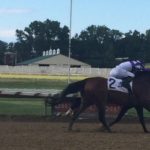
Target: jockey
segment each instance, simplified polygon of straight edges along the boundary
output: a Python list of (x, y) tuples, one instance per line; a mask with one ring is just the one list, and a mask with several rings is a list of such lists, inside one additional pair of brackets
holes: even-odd
[(122, 79), (123, 83), (122, 81), (122, 86), (126, 87), (129, 91), (130, 92), (132, 92), (129, 83), (131, 80), (132, 79), (135, 77), (135, 73), (138, 71), (142, 71), (146, 69), (145, 68), (142, 62), (138, 60), (134, 61), (126, 61), (121, 63), (114, 68), (110, 71), (110, 77), (114, 77), (118, 79)]

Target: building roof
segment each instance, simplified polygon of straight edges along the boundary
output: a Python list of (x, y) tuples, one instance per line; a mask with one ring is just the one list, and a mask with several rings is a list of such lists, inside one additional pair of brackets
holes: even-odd
[[(56, 54), (58, 55), (53, 55), (43, 56), (28, 60), (17, 64), (18, 65), (60, 65), (58, 66), (62, 65), (65, 66), (63, 65), (68, 65), (68, 58), (70, 58), (61, 54)], [(71, 58), (70, 59), (70, 65), (73, 66), (89, 66), (90, 68), (90, 65), (75, 59)]]

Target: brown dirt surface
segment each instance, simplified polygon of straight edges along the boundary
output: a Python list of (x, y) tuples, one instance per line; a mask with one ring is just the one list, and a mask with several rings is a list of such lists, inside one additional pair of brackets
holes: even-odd
[[(143, 132), (141, 125), (137, 122), (131, 123), (120, 123), (112, 127), (112, 133), (103, 132), (98, 130), (100, 126), (98, 122), (77, 122), (74, 126), (73, 131), (69, 132), (67, 130), (68, 122), (54, 121), (46, 120), (48, 121), (39, 120), (33, 121), (29, 120), (29, 121), (25, 120), (17, 121), (6, 119), (8, 120), (0, 120), (0, 150), (150, 150), (150, 135)], [(147, 124), (148, 129), (150, 130), (149, 122)]]

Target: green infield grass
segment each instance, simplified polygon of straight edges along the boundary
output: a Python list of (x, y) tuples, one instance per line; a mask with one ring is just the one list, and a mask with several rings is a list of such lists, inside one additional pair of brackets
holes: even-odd
[[(129, 116), (137, 116), (137, 113), (135, 109), (133, 108), (131, 109), (127, 112), (128, 117)], [(150, 117), (150, 112), (144, 109), (144, 117)]]
[(21, 88), (34, 89), (32, 88), (39, 89), (43, 89), (41, 88), (48, 89), (63, 89), (67, 84), (67, 82), (63, 80), (58, 80), (42, 79), (7, 79), (9, 78), (4, 79), (0, 78), (0, 88)]
[[(27, 99), (23, 98), (19, 99), (20, 98), (15, 98), (12, 100), (11, 100), (7, 98), (0, 98), (0, 114), (3, 115), (7, 115), (11, 116), (14, 115), (29, 115), (44, 116), (45, 114), (45, 110), (44, 101), (41, 99)], [(47, 110), (47, 114), (49, 115), (51, 114), (51, 110), (50, 106)]]

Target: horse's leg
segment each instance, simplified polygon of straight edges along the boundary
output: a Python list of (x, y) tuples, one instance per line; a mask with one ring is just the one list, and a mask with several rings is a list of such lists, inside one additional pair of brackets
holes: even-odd
[(145, 125), (145, 123), (143, 113), (143, 107), (135, 107), (136, 110), (139, 118), (140, 122), (141, 123), (145, 133), (148, 133), (148, 131)]
[(106, 121), (105, 114), (105, 107), (102, 107), (102, 106), (98, 108), (98, 113), (99, 121), (104, 125), (102, 126), (106, 128), (108, 132), (111, 132), (111, 130), (108, 125)]
[(72, 116), (74, 113), (79, 107), (81, 103), (81, 98), (75, 98), (71, 101), (71, 105), (69, 109), (65, 112), (65, 116)]
[(75, 121), (79, 116), (89, 105), (86, 101), (87, 100), (83, 100), (81, 103), (79, 110), (74, 113), (71, 120), (69, 124), (68, 130), (71, 131), (74, 123)]
[(127, 106), (123, 106), (120, 111), (117, 117), (113, 122), (109, 123), (109, 126), (111, 126), (120, 121), (127, 111), (128, 111), (129, 107)]

